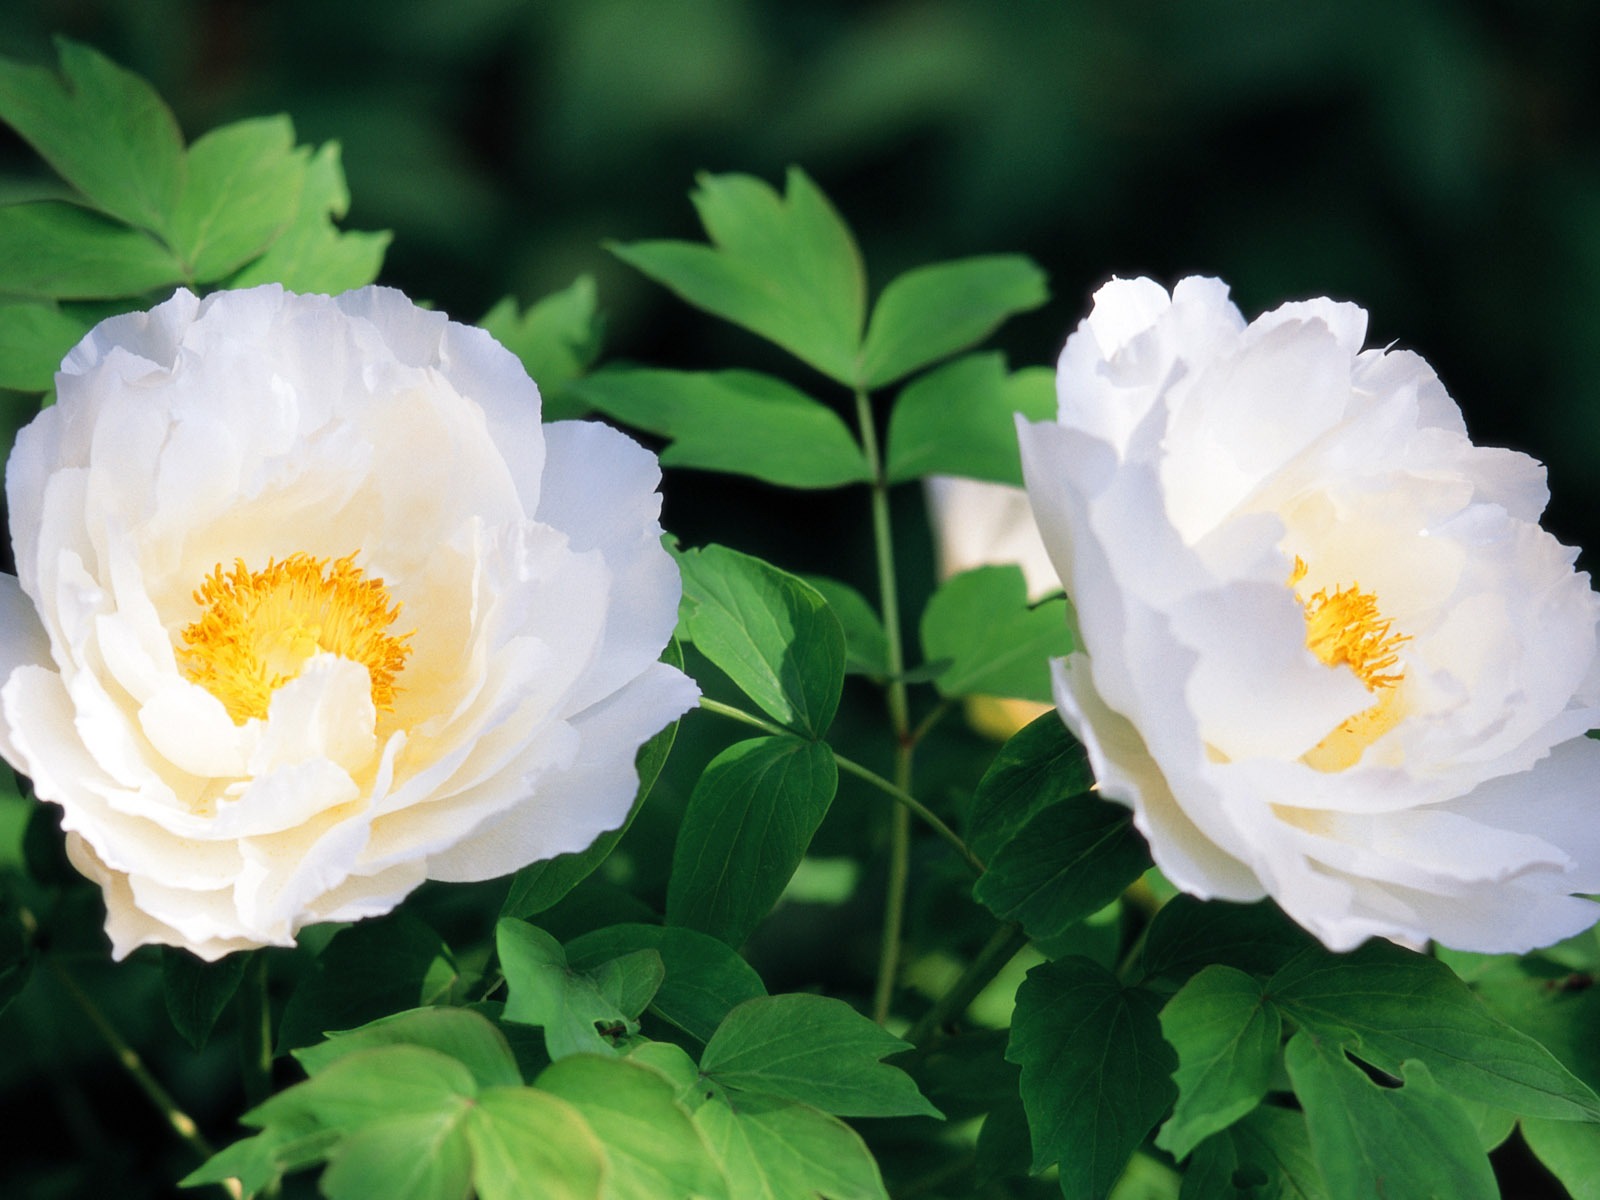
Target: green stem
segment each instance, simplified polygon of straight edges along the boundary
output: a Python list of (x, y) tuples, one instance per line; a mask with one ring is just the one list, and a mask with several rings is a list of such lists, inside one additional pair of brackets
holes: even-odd
[(1016, 922), (1010, 922), (998, 928), (969, 964), (953, 985), (941, 994), (905, 1035), (905, 1039), (920, 1047), (943, 1026), (961, 1016), (976, 997), (1028, 943), (1028, 936)]
[[(857, 420), (863, 450), (871, 475), (871, 508), (880, 603), (887, 645), (888, 682), (886, 701), (895, 743), (893, 783), (900, 792), (910, 794), (914, 743), (910, 731), (908, 696), (904, 677), (904, 660), (887, 479), (884, 474), (870, 402), (865, 390), (855, 390)], [(888, 1017), (901, 962), (903, 921), (909, 878), (910, 823), (908, 810), (902, 806), (891, 813), (887, 891), (872, 1015), (881, 1025)]]
[(795, 736), (793, 732), (746, 711), (701, 695), (698, 706), (705, 710), (740, 722), (774, 736)]
[(916, 815), (938, 836), (958, 852), (975, 874), (982, 874), (987, 866), (946, 823), (912, 795), (871, 770), (835, 752), (834, 757), (840, 769), (852, 774), (882, 791), (895, 800), (909, 813)]
[(247, 1104), (253, 1107), (265, 1101), (271, 1094), (272, 1048), (270, 999), (268, 992), (268, 968), (266, 952), (258, 950), (254, 952), (239, 993), (240, 1051), (242, 1082)]
[[(872, 770), (846, 757), (830, 746), (830, 750), (839, 769), (855, 776), (883, 792), (923, 821), (938, 836), (949, 844), (978, 875), (987, 867), (945, 822), (911, 794)], [(736, 707), (703, 697), (698, 701), (701, 708), (775, 735), (795, 736), (790, 732)]]
[[(49, 968), (63, 989), (78, 1006), (113, 1052), (118, 1062), (159, 1111), (176, 1134), (204, 1161), (212, 1158), (213, 1150), (191, 1117), (181, 1109), (173, 1098), (148, 1070), (139, 1054), (110, 1023), (98, 1006), (56, 957), (46, 956)], [(238, 1197), (243, 1194), (236, 1181), (221, 1185), (230, 1196)]]

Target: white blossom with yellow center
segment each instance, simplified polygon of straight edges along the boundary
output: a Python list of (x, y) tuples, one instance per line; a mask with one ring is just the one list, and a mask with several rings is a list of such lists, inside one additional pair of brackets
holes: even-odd
[(1600, 722), (1599, 600), (1567, 550), (1537, 524), (1547, 499), (1543, 468), (1522, 454), (1472, 445), (1456, 407), (1425, 362), (1407, 351), (1364, 350), (1366, 313), (1325, 299), (1285, 305), (1247, 324), (1218, 281), (1191, 277), (1169, 292), (1149, 280), (1111, 281), (1060, 356), (1058, 421), (1018, 426), (1036, 523), (1075, 608), (1084, 651), (1055, 664), (1057, 708), (1089, 752), (1103, 794), (1130, 806), (1160, 868), (1179, 887), (1198, 896), (1247, 901), (1268, 895), (1331, 948), (1347, 950), (1372, 935), (1492, 952), (1526, 950), (1580, 932), (1600, 913), (1582, 894), (1600, 891), (1600, 743), (1583, 736)]
[(187, 947), (208, 960), (247, 946), (290, 943), (305, 924), (385, 913), (424, 879), (479, 880), (585, 846), (624, 820), (636, 791), (639, 744), (695, 702), (693, 682), (658, 660), (675, 624), (680, 580), (661, 543), (655, 457), (612, 429), (578, 421), (541, 426), (538, 390), (513, 356), (487, 336), (376, 287), (329, 299), (267, 287), (198, 298), (183, 291), (153, 310), (103, 322), (63, 362), (56, 403), (19, 434), (5, 480), (19, 578), (0, 577), (0, 750), (61, 813), (73, 863), (104, 887), (114, 954), (151, 942)]

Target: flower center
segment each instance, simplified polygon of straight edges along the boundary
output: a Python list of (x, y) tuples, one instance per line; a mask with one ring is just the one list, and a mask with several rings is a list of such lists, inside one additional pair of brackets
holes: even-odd
[[(1326, 665), (1349, 667), (1370, 691), (1380, 695), (1375, 705), (1349, 718), (1302, 757), (1307, 764), (1322, 771), (1339, 771), (1357, 762), (1367, 747), (1396, 724), (1402, 715), (1397, 687), (1405, 677), (1399, 666), (1398, 648), (1410, 637), (1392, 632), (1392, 622), (1382, 616), (1376, 595), (1353, 585), (1318, 590), (1307, 597), (1296, 594), (1305, 614), (1307, 647)], [(1292, 588), (1306, 576), (1308, 565), (1298, 555), (1289, 582)]]
[(404, 668), (410, 634), (392, 635), (388, 630), (400, 613), (380, 579), (368, 579), (353, 563), (355, 553), (332, 561), (297, 552), (281, 562), (270, 560), (264, 570), (252, 571), (239, 559), (229, 573), (219, 563), (193, 596), (205, 611), (181, 632), (180, 663), (187, 676), (221, 700), (235, 724), (266, 716), (273, 691), (298, 675), (310, 658), (323, 651), (360, 663), (369, 670), (373, 705), (380, 711), (392, 711), (396, 676)]

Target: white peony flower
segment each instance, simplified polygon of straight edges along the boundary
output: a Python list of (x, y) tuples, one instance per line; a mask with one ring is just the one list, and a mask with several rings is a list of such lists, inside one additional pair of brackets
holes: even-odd
[(1471, 444), (1457, 408), (1421, 357), (1405, 351), (1362, 350), (1367, 316), (1359, 307), (1323, 299), (1285, 305), (1247, 325), (1218, 280), (1187, 278), (1170, 295), (1151, 280), (1111, 281), (1059, 360), (1059, 423), (1018, 424), (1026, 478), (1039, 527), (1076, 609), (1084, 651), (1054, 664), (1058, 709), (1088, 750), (1103, 793), (1130, 806), (1165, 875), (1188, 893), (1244, 901), (1268, 895), (1332, 949), (1350, 949), (1372, 935), (1492, 952), (1524, 951), (1584, 930), (1600, 909), (1573, 894), (1600, 891), (1600, 744), (1583, 735), (1600, 722), (1599, 601), (1568, 550), (1537, 525), (1547, 497), (1543, 467), (1525, 455)]
[(304, 924), (381, 915), (425, 879), (482, 880), (589, 843), (623, 821), (638, 787), (633, 757), (643, 741), (695, 703), (694, 683), (657, 660), (674, 627), (681, 582), (659, 539), (656, 458), (613, 429), (577, 421), (541, 427), (539, 393), (514, 357), (484, 333), (418, 308), (396, 291), (372, 287), (338, 297), (291, 295), (274, 286), (199, 298), (181, 291), (152, 311), (104, 321), (68, 355), (57, 378), (59, 400), (19, 434), (5, 478), (18, 577), (0, 576), (0, 750), (62, 814), (72, 862), (104, 888), (114, 955), (151, 942), (186, 947), (207, 960), (256, 944), (289, 944)]

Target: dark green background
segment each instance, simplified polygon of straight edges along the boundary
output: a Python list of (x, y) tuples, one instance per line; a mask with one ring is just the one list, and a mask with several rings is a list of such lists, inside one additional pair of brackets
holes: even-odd
[(355, 202), (348, 225), (396, 231), (385, 279), (470, 321), (507, 291), (529, 301), (587, 271), (599, 275), (613, 355), (695, 366), (766, 360), (751, 338), (711, 327), (608, 258), (599, 240), (698, 234), (685, 194), (697, 169), (750, 171), (777, 182), (788, 163), (805, 165), (859, 230), (878, 284), (908, 264), (967, 253), (1020, 249), (1049, 270), (1056, 300), (1003, 335), (1017, 361), (1048, 361), (1108, 274), (1209, 272), (1227, 278), (1248, 315), (1286, 299), (1326, 293), (1371, 309), (1373, 341), (1417, 348), (1437, 367), (1479, 440), (1525, 448), (1551, 466), (1553, 526), (1564, 540), (1596, 545), (1600, 384), (1592, 367), (1600, 318), (1600, 101), (1591, 51), (1600, 43), (1600, 7), (1578, 0), (1536, 2), (1175, 0), (908, 0), (898, 3), (666, 0), (11, 0), (0, 17), (0, 52), (44, 57), (52, 31), (86, 40), (151, 77), (192, 135), (236, 116), (288, 110), (305, 140), (341, 139)]

